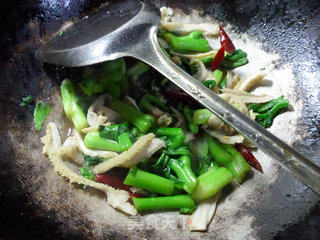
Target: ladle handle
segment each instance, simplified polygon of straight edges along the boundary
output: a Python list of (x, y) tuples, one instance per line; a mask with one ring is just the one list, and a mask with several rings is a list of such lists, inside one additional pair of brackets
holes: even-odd
[(153, 67), (178, 86), (192, 97), (219, 117), (239, 132), (246, 137), (260, 149), (270, 156), (302, 182), (318, 194), (320, 195), (320, 167), (315, 164), (302, 155), (258, 124), (250, 119), (225, 101), (212, 91), (207, 88), (200, 82), (188, 74), (167, 58), (161, 49), (158, 43), (156, 33), (158, 28), (154, 27), (150, 32), (149, 40), (145, 40), (143, 48), (136, 49), (133, 56), (145, 62)]

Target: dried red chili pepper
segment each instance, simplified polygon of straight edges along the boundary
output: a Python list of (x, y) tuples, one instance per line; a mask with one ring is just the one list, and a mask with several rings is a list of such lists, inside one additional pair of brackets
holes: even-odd
[(225, 45), (225, 51), (227, 51), (229, 53), (233, 52), (235, 49), (235, 47), (231, 40), (227, 34), (221, 26), (220, 24), (219, 26), (219, 33), (221, 46)]
[(235, 147), (240, 153), (249, 164), (257, 170), (262, 173), (263, 173), (263, 170), (260, 164), (253, 154), (251, 152), (249, 148), (241, 144), (235, 144)]
[(213, 71), (219, 68), (221, 65), (223, 61), (225, 54), (225, 45), (222, 45), (221, 47), (216, 54), (212, 62), (211, 63), (211, 67), (210, 67), (212, 71)]
[(95, 177), (95, 181), (101, 183), (106, 184), (116, 189), (124, 190), (128, 192), (131, 197), (134, 197), (139, 198), (144, 197), (144, 196), (138, 193), (134, 193), (130, 190), (131, 186), (127, 185), (125, 185), (121, 179), (113, 175), (105, 173), (101, 173), (103, 174), (97, 174)]
[(190, 106), (195, 107), (199, 107), (199, 103), (198, 103), (190, 96), (186, 93), (180, 90), (170, 90), (166, 91), (163, 91), (164, 96), (170, 100), (172, 101), (181, 102)]

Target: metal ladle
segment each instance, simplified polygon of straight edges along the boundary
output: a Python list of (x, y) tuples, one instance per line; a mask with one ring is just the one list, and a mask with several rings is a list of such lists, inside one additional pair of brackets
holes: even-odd
[(222, 119), (247, 138), (264, 152), (272, 157), (283, 167), (289, 171), (297, 178), (320, 195), (320, 168), (275, 136), (256, 123), (226, 102), (197, 80), (185, 72), (167, 58), (161, 49), (157, 41), (157, 32), (160, 19), (160, 11), (152, 4), (135, 0), (125, 0), (123, 1), (115, 1), (101, 8), (89, 16), (74, 24), (47, 42), (36, 51), (36, 57), (43, 62), (72, 67), (89, 65), (122, 57), (128, 56), (136, 58), (152, 66), (196, 100)]

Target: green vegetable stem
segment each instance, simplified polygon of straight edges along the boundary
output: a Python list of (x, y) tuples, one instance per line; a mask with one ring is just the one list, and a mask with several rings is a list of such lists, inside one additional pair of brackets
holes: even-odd
[(86, 134), (86, 135), (84, 138), (84, 143), (87, 148), (94, 149), (109, 151), (121, 152), (123, 151), (123, 147), (117, 142), (113, 140), (107, 139), (99, 136), (99, 132), (96, 131), (95, 133), (94, 131)]
[(220, 141), (215, 138), (210, 136), (207, 133), (206, 138), (207, 142), (209, 146), (209, 151), (214, 160), (226, 167), (232, 174), (235, 179), (240, 183), (242, 183), (247, 174), (250, 170), (251, 168), (250, 166), (242, 156), (232, 145), (226, 144), (221, 143)]
[(72, 120), (74, 125), (78, 131), (88, 126), (87, 120), (85, 115), (83, 111), (79, 105), (77, 101), (77, 97), (72, 82), (68, 79), (66, 79), (62, 82), (61, 87), (61, 91), (62, 99), (64, 110), (68, 118)]
[(199, 181), (199, 183), (192, 195), (196, 202), (213, 196), (219, 192), (225, 185), (229, 184), (232, 180), (232, 174), (224, 167), (220, 167), (222, 168), (213, 168), (198, 177)]
[(111, 103), (111, 107), (119, 114), (120, 114), (122, 118), (130, 122), (137, 127), (140, 131), (145, 133), (146, 132), (152, 127), (155, 122), (155, 120), (153, 116), (147, 114), (143, 114), (142, 112), (138, 110), (134, 107), (122, 102), (118, 100), (113, 100)]
[(151, 111), (154, 107), (154, 105), (164, 111), (167, 111), (168, 109), (168, 108), (165, 104), (165, 103), (161, 101), (158, 97), (153, 96), (150, 94), (146, 94), (140, 99), (139, 106), (141, 110), (147, 113)]
[(188, 128), (192, 133), (197, 134), (199, 130), (199, 128), (193, 121), (193, 110), (191, 110), (189, 106), (185, 105), (183, 108), (183, 113), (187, 122), (188, 126)]
[(207, 109), (197, 109), (199, 110), (195, 110), (193, 116), (193, 123), (198, 125), (202, 124), (207, 123), (210, 117), (213, 113), (211, 112)]
[(226, 55), (223, 60), (222, 65), (221, 67), (229, 70), (232, 69), (248, 64), (249, 60), (248, 62), (247, 53), (240, 49), (238, 49)]
[(121, 89), (123, 90), (127, 90), (128, 86), (127, 87), (126, 76), (126, 66), (125, 62), (123, 58), (119, 58), (114, 60), (103, 63), (98, 72), (98, 78), (99, 80), (110, 94), (111, 94), (112, 97), (117, 98), (121, 95)]
[(283, 95), (278, 98), (270, 101), (266, 103), (254, 104), (248, 104), (248, 109), (260, 114), (256, 116), (256, 121), (261, 125), (266, 128), (270, 127), (272, 124), (275, 117), (279, 114), (283, 112), (287, 109), (289, 105), (289, 101), (287, 99), (283, 99)]
[(185, 139), (185, 135), (182, 129), (181, 128), (167, 127), (160, 127), (156, 129), (155, 128), (154, 133), (163, 140), (165, 141), (166, 145), (169, 149), (174, 149), (180, 147), (183, 143)]
[(209, 44), (207, 40), (203, 38), (203, 35), (201, 31), (194, 31), (189, 34), (189, 35), (180, 37), (175, 35), (172, 33), (167, 32), (163, 34), (164, 39), (168, 42), (172, 50), (181, 53), (200, 53), (209, 52), (210, 48)]
[(105, 91), (105, 86), (99, 81), (94, 77), (87, 77), (79, 83), (79, 85), (82, 90), (86, 95), (91, 96), (95, 94), (102, 93)]
[(140, 212), (142, 211), (157, 210), (165, 209), (169, 210), (174, 209), (189, 208), (193, 208), (195, 204), (191, 196), (189, 195), (177, 195), (173, 196), (160, 197), (144, 198), (133, 198), (132, 197), (135, 208)]
[(124, 184), (137, 187), (148, 191), (153, 193), (157, 193), (165, 195), (172, 195), (174, 190), (174, 182), (170, 180), (160, 176), (141, 170), (137, 168), (131, 168), (124, 182)]
[(183, 189), (190, 194), (192, 194), (198, 183), (198, 179), (197, 178), (191, 169), (191, 158), (188, 156), (181, 156), (180, 158), (176, 159), (171, 159), (170, 164), (170, 165), (172, 169), (183, 183)]

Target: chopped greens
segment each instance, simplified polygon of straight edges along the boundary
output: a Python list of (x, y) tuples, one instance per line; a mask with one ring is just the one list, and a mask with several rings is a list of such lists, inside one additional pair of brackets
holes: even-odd
[(38, 102), (34, 111), (34, 122), (36, 130), (40, 131), (43, 123), (49, 114), (50, 114), (51, 110), (51, 106), (48, 104), (42, 102)]
[(91, 172), (87, 167), (81, 167), (80, 170), (80, 175), (90, 180), (94, 181), (95, 179), (95, 175), (92, 173)]
[(23, 106), (33, 105), (34, 101), (34, 100), (33, 96), (29, 95), (27, 97), (23, 97), (22, 100), (22, 102), (18, 105)]
[(201, 31), (194, 31), (189, 34), (190, 35), (184, 36), (178, 36), (172, 33), (168, 32), (164, 32), (160, 33), (160, 37), (162, 37), (167, 41), (170, 46), (172, 50), (181, 53), (192, 53), (196, 52), (200, 53), (209, 52), (210, 48), (209, 44), (207, 40), (203, 38), (203, 35)]
[(222, 63), (222, 67), (229, 70), (232, 69), (248, 64), (249, 61), (248, 60), (247, 55), (243, 50), (239, 49), (227, 54), (224, 58)]
[(105, 161), (106, 159), (95, 156), (89, 156), (85, 154), (83, 154), (84, 161), (87, 166), (94, 166), (99, 164)]
[(286, 110), (287, 109), (289, 105), (289, 101), (287, 99), (283, 99), (284, 95), (282, 95), (278, 98), (265, 103), (255, 104), (248, 104), (248, 109), (251, 110), (256, 113), (260, 113), (256, 116), (256, 121), (261, 125), (266, 128), (269, 128), (272, 124), (275, 117)]
[(210, 89), (212, 89), (215, 85), (216, 87), (216, 81), (214, 80), (207, 80), (203, 82), (203, 85), (209, 88)]

